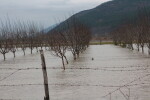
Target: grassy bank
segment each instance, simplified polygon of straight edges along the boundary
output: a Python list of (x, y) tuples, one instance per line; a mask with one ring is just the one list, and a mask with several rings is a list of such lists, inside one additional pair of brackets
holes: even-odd
[(102, 45), (109, 44), (113, 44), (113, 42), (112, 41), (106, 42), (108, 41), (104, 42), (100, 42), (102, 43), (98, 42), (90, 42), (90, 45)]

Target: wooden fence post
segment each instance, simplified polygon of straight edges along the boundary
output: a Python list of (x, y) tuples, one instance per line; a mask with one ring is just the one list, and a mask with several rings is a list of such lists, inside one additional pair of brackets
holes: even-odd
[(110, 100), (112, 100), (112, 96), (111, 98), (112, 94), (110, 92)]
[(40, 50), (41, 60), (42, 64), (42, 68), (44, 81), (45, 95), (44, 100), (50, 100), (49, 93), (48, 80), (46, 66), (45, 59), (43, 50)]

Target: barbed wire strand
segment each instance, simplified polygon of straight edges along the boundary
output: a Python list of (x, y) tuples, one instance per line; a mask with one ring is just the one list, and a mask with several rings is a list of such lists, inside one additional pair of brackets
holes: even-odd
[(147, 74), (145, 75), (135, 79), (132, 81), (120, 87), (113, 91), (108, 93), (107, 95), (101, 97), (103, 98), (119, 90), (124, 87), (128, 87), (128, 85), (134, 82), (144, 78), (150, 76), (150, 74)]
[[(123, 70), (120, 69), (116, 70), (110, 69), (96, 68), (83, 68), (79, 67), (81, 68), (65, 68), (68, 69), (80, 70), (78, 69), (83, 70), (95, 70), (108, 71), (138, 71), (150, 69), (149, 67), (137, 69), (125, 69), (127, 70), (121, 69)], [(2, 70), (38, 70), (43, 68), (0, 68)], [(48, 67), (46, 68), (49, 69), (54, 69), (52, 70), (61, 69), (63, 68), (55, 67), (50, 67), (52, 68)]]
[[(121, 86), (123, 85), (117, 86), (109, 85), (97, 84), (99, 85), (85, 84), (84, 85), (78, 84), (49, 84), (47, 85), (54, 86), (87, 86), (100, 87), (122, 87), (125, 85)], [(26, 86), (40, 86), (45, 84), (39, 84), (41, 83), (37, 84), (16, 84), (12, 85), (14, 84), (8, 85), (0, 85), (0, 87), (13, 87)], [(136, 84), (126, 85), (127, 87), (132, 86), (147, 85), (150, 85), (150, 83), (138, 83), (140, 84)]]
[(19, 71), (21, 70), (17, 70), (15, 71), (1, 79), (0, 81), (2, 81), (6, 79)]
[[(137, 65), (135, 66), (128, 66), (116, 67), (117, 66), (113, 67), (102, 67), (98, 66), (97, 69), (98, 67), (103, 68), (141, 68), (150, 67), (150, 65)], [(83, 66), (78, 67), (80, 66), (69, 66), (70, 68), (74, 67), (81, 68), (91, 68), (92, 66), (91, 67)], [(57, 68), (55, 67), (50, 67), (53, 68)], [(3, 67), (2, 69), (4, 69)], [(7, 68), (6, 67), (6, 69), (7, 69)], [(10, 67), (10, 69), (11, 69), (11, 68)]]

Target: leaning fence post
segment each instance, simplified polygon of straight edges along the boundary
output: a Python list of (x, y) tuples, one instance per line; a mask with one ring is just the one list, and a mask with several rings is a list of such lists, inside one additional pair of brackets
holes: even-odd
[(43, 50), (40, 50), (41, 60), (42, 64), (42, 68), (44, 81), (45, 95), (44, 100), (50, 100), (49, 96), (49, 92), (48, 81), (47, 73), (45, 59)]

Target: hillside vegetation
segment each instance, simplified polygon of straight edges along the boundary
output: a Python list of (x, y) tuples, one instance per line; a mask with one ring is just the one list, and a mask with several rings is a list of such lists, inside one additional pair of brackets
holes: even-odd
[(92, 29), (92, 33), (95, 34), (101, 35), (104, 34), (108, 34), (113, 30), (115, 29), (127, 19), (131, 18), (137, 14), (138, 8), (144, 5), (144, 6), (149, 8), (150, 6), (150, 0), (113, 0), (108, 2), (107, 2), (100, 5), (92, 9), (88, 10), (82, 11), (70, 17), (70, 18), (63, 22), (54, 29), (56, 29), (60, 27), (65, 26), (65, 23), (73, 17), (75, 17), (79, 20), (87, 24)]

